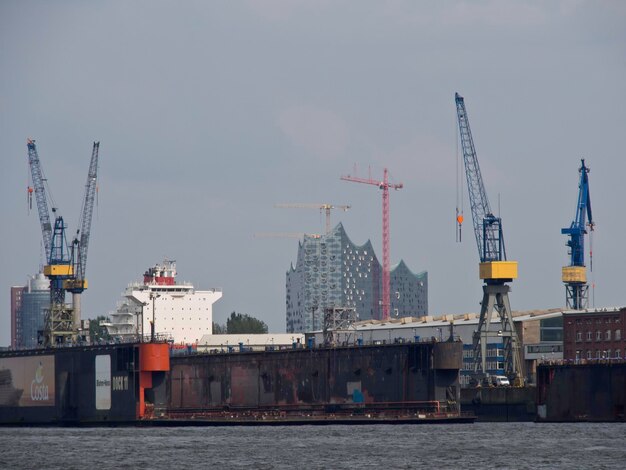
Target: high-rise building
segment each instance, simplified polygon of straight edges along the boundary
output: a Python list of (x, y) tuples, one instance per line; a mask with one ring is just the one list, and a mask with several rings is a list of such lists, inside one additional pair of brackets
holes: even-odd
[(21, 308), (22, 296), (25, 290), (25, 286), (11, 286), (11, 308), (10, 312), (11, 318), (11, 343), (10, 345), (13, 350), (17, 348), (18, 339), (21, 337), (21, 325), (19, 313)]
[(38, 347), (39, 342), (39, 332), (43, 330), (45, 310), (49, 308), (50, 302), (49, 281), (42, 272), (30, 278), (27, 285), (23, 287), (11, 287), (11, 346), (15, 349), (25, 349)]
[[(286, 332), (305, 332), (322, 328), (324, 308), (354, 308), (359, 320), (378, 319), (382, 317), (382, 267), (375, 254), (370, 240), (360, 246), (353, 243), (348, 237), (342, 224), (338, 225), (326, 235), (305, 235), (303, 240), (299, 244), (296, 265), (292, 264), (286, 275)], [(402, 261), (390, 270), (390, 314), (392, 318), (412, 316), (419, 317), (428, 315), (428, 272), (414, 273)]]

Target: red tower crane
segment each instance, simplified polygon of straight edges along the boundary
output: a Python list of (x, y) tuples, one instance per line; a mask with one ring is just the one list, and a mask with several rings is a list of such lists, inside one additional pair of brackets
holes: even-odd
[(389, 319), (390, 303), (390, 240), (389, 207), (389, 187), (397, 190), (403, 188), (403, 183), (392, 184), (388, 182), (388, 169), (384, 167), (384, 177), (382, 181), (373, 179), (370, 177), (366, 179), (355, 176), (341, 176), (341, 180), (367, 184), (374, 185), (383, 191), (382, 195), (383, 201), (382, 227), (383, 241), (383, 252), (382, 301), (382, 319), (385, 320)]

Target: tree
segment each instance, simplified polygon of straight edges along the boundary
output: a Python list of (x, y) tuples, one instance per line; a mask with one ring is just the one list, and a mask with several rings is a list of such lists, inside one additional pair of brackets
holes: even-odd
[(227, 332), (226, 326), (215, 322), (213, 322), (212, 326), (212, 330), (213, 334), (219, 335), (220, 334), (226, 334)]
[(237, 313), (233, 311), (227, 320), (226, 327), (226, 334), (262, 334), (268, 332), (268, 328), (265, 322), (257, 319), (246, 314)]
[(106, 341), (110, 338), (106, 327), (100, 326), (100, 322), (110, 322), (109, 318), (103, 315), (99, 315), (94, 319), (90, 319), (89, 324), (89, 335), (92, 343), (94, 343), (101, 339)]

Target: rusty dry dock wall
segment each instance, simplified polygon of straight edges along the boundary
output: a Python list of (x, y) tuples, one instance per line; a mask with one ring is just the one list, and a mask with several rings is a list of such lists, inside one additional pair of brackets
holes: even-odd
[(626, 363), (599, 363), (597, 364), (565, 365), (547, 365), (538, 367), (537, 376), (537, 413), (539, 421), (571, 422), (576, 421), (626, 421), (624, 414), (626, 401)]
[(317, 405), (354, 403), (375, 403), (444, 400), (452, 393), (458, 395), (458, 371), (461, 354), (460, 343), (444, 347), (428, 343), (340, 348), (324, 348), (277, 351), (198, 355), (172, 358), (167, 385), (168, 408), (172, 411), (275, 407), (287, 409)]

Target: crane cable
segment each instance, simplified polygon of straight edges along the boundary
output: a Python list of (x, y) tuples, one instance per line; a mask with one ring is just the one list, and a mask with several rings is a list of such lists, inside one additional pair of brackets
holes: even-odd
[(589, 254), (590, 260), (590, 271), (593, 272), (593, 229), (591, 229), (589, 234), (590, 248)]
[(589, 243), (590, 247), (589, 251), (590, 267), (592, 286), (592, 307), (595, 308), (595, 285), (596, 287), (595, 279), (595, 275), (593, 272), (593, 226), (594, 225), (590, 224)]
[(454, 131), (456, 146), (456, 219), (458, 231), (455, 230), (457, 243), (462, 241), (463, 206), (463, 186), (461, 174), (461, 162), (459, 156), (459, 136), (456, 131), (457, 122), (455, 116), (454, 127)]
[(31, 177), (30, 164), (27, 159), (27, 214), (30, 215), (30, 211), (32, 210), (32, 196), (34, 191), (33, 186), (31, 183)]

